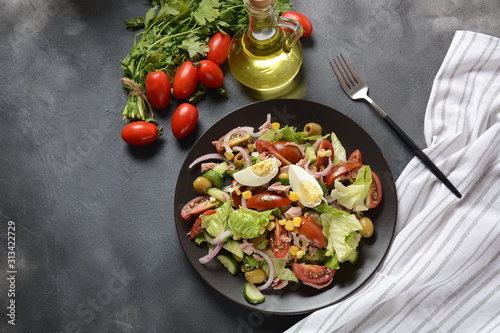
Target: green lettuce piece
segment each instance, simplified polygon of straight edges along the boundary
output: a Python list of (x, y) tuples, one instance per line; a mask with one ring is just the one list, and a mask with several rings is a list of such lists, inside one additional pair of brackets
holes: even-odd
[(362, 227), (357, 218), (352, 214), (336, 209), (335, 209), (330, 212), (321, 214), (321, 218), (323, 229), (323, 233), (328, 239), (326, 251), (326, 256), (331, 256), (335, 254), (339, 262), (340, 263), (348, 260), (352, 252), (356, 250), (359, 240), (357, 242), (353, 241), (350, 237), (351, 234), (362, 229)]
[(242, 237), (247, 239), (254, 238), (260, 236), (259, 229), (260, 231), (260, 227), (268, 222), (268, 218), (272, 211), (258, 212), (250, 209), (244, 208), (239, 208), (241, 209), (234, 210), (229, 214), (228, 227), (237, 234)]
[[(284, 280), (296, 282), (298, 283), (298, 279), (291, 269), (285, 267), (289, 259), (288, 257), (282, 258), (276, 258), (268, 249), (266, 252), (272, 260), (274, 266), (275, 272), (275, 277)], [(267, 261), (263, 263), (262, 267), (268, 276), (270, 270), (269, 265)]]
[(334, 183), (334, 188), (331, 192), (330, 196), (332, 200), (336, 200), (341, 205), (351, 210), (358, 212), (368, 210), (365, 204), (366, 199), (372, 182), (371, 171), (370, 167), (365, 165), (359, 169), (356, 179), (352, 185), (345, 186), (337, 179)]
[(304, 143), (309, 141), (313, 141), (319, 139), (322, 135), (317, 135), (311, 136), (302, 131), (297, 131), (296, 127), (290, 126), (285, 126), (279, 129), (270, 129), (263, 133), (259, 138), (261, 140), (266, 140), (271, 142), (282, 141), (288, 141), (296, 143)]
[(222, 232), (226, 229), (228, 218), (232, 209), (230, 201), (227, 201), (219, 207), (215, 209), (216, 213), (209, 215), (202, 216), (202, 220), (201, 225), (212, 237), (216, 237)]
[(341, 142), (338, 138), (335, 133), (331, 132), (330, 138), (332, 145), (334, 149), (334, 154), (333, 165), (336, 165), (342, 162), (346, 161), (346, 151)]

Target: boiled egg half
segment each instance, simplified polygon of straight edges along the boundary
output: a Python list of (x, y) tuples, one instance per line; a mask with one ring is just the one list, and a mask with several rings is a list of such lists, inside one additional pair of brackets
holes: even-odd
[(320, 204), (323, 199), (323, 192), (321, 187), (316, 179), (309, 173), (304, 169), (296, 165), (290, 165), (288, 172), (290, 184), (291, 187), (294, 192), (298, 193), (299, 201), (303, 206), (311, 208), (316, 206)]
[(265, 184), (271, 181), (277, 174), (279, 170), (279, 162), (274, 156), (273, 158), (267, 159), (257, 163), (251, 166), (241, 170), (233, 174), (233, 178), (239, 183), (243, 185), (250, 186), (260, 186)]

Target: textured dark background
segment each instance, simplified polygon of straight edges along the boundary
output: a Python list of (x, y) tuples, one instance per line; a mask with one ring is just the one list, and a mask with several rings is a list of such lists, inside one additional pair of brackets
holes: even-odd
[[(174, 186), (184, 158), (198, 137), (221, 117), (242, 106), (260, 99), (237, 84), (225, 66), (228, 100), (209, 93), (199, 105), (200, 117), (196, 131), (183, 140), (176, 140), (170, 132), (170, 118), (175, 105), (157, 117), (167, 130), (160, 142), (144, 148), (134, 149), (125, 145), (120, 138), (121, 114), (126, 98), (119, 80), (122, 73), (119, 62), (131, 49), (134, 33), (125, 29), (123, 22), (126, 18), (144, 15), (151, 5), (145, 0), (115, 0), (101, 1), (79, 0), (0, 0), (0, 28), (2, 39), (0, 46), (0, 228), (2, 235), (0, 254), (0, 331), (5, 332), (211, 332), (282, 332), (304, 316), (269, 316), (243, 308), (228, 301), (205, 284), (186, 259), (178, 241), (173, 219)], [(420, 145), (424, 148), (423, 119), (432, 84), (456, 30), (470, 30), (500, 36), (500, 2), (475, 0), (371, 1), (294, 0), (294, 8), (310, 17), (315, 29), (311, 37), (303, 39), (304, 61), (299, 88), (284, 97), (301, 98), (325, 104), (346, 114), (364, 127), (382, 149), (396, 179), (412, 157), (385, 124), (366, 104), (351, 101), (340, 89), (327, 63), (334, 54), (343, 53), (371, 87), (371, 96)], [(7, 324), (7, 221), (16, 223), (16, 327)]]

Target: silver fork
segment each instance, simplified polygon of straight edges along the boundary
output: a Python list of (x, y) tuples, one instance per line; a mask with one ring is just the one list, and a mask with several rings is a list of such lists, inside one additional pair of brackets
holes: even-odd
[(462, 198), (461, 194), (450, 181), (432, 161), (418, 146), (372, 99), (368, 95), (368, 86), (352, 68), (342, 55), (339, 56), (335, 59), (330, 64), (340, 84), (344, 91), (351, 99), (356, 100), (362, 99), (368, 102), (373, 107), (389, 126), (411, 150), (430, 170), (451, 192), (459, 198)]

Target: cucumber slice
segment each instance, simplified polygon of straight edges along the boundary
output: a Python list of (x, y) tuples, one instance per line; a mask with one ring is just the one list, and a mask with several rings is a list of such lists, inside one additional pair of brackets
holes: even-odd
[(218, 201), (225, 202), (227, 201), (227, 194), (223, 191), (220, 189), (212, 187), (206, 191), (208, 195), (218, 200)]
[(239, 265), (235, 258), (232, 257), (232, 255), (225, 253), (219, 253), (216, 257), (223, 265), (232, 275), (236, 275), (239, 270)]
[(207, 178), (213, 186), (214, 186), (220, 189), (224, 186), (224, 180), (223, 176), (216, 171), (212, 169), (213, 170), (207, 170), (203, 175), (203, 177)]
[(229, 240), (224, 243), (223, 248), (240, 258), (242, 258), (244, 257), (244, 253), (240, 246), (241, 244), (240, 242), (232, 240)]
[(226, 172), (226, 170), (229, 165), (229, 163), (225, 161), (224, 161), (220, 163), (215, 167), (212, 169), (217, 172), (221, 175), (224, 175)]
[(243, 292), (245, 299), (249, 302), (253, 304), (257, 304), (261, 303), (265, 301), (265, 297), (257, 287), (252, 283), (249, 282), (245, 283)]

